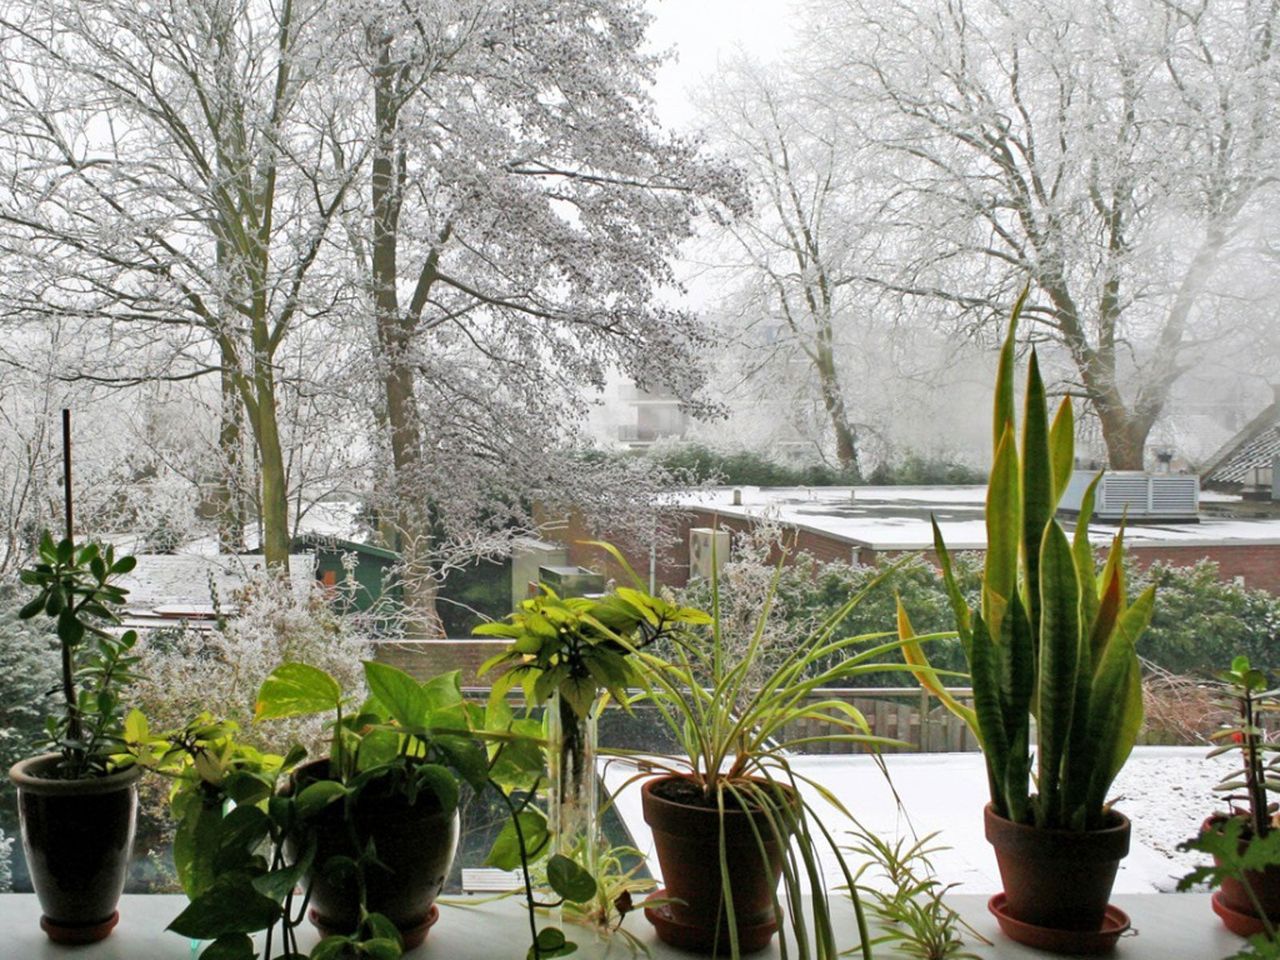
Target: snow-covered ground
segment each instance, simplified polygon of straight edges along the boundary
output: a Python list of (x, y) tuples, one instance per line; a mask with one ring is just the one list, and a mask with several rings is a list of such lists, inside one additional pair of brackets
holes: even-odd
[[(823, 783), (867, 829), (885, 837), (921, 836), (938, 831), (937, 844), (948, 847), (931, 858), (940, 881), (963, 884), (956, 892), (988, 895), (1001, 889), (993, 853), (983, 834), (982, 809), (988, 799), (982, 755), (977, 753), (887, 755), (888, 782), (869, 755), (801, 757), (794, 765), (799, 774)], [(1198, 747), (1137, 747), (1111, 791), (1117, 807), (1133, 820), (1131, 851), (1120, 867), (1115, 893), (1173, 892), (1178, 879), (1197, 863), (1194, 855), (1176, 851), (1177, 844), (1195, 834), (1202, 821), (1220, 804), (1211, 789), (1233, 765), (1231, 756), (1205, 759), (1206, 749)], [(639, 786), (634, 784), (624, 789), (615, 803), (641, 849), (652, 854), (652, 839), (641, 814)], [(833, 834), (847, 829), (843, 816), (810, 789), (805, 792)], [(616, 763), (606, 769), (606, 784), (613, 791), (633, 772)], [(825, 875), (833, 887), (843, 882), (833, 857), (827, 856)], [(649, 867), (657, 873), (657, 857), (650, 855)]]

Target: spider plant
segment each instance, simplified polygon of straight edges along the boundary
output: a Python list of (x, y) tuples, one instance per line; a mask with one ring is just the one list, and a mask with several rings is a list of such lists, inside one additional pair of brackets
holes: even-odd
[[(632, 700), (650, 703), (679, 746), (681, 754), (648, 759), (652, 767), (693, 787), (702, 806), (718, 812), (720, 825), (719, 873), (709, 880), (721, 900), (732, 956), (741, 954), (733, 884), (745, 882), (731, 868), (724, 827), (727, 812), (748, 810), (756, 843), (764, 860), (766, 844), (776, 845), (784, 898), (774, 889), (769, 893), (786, 955), (788, 930), (794, 939), (797, 957), (835, 958), (839, 953), (820, 855), (828, 850), (852, 889), (854, 883), (836, 842), (805, 794), (811, 791), (847, 817), (849, 811), (827, 787), (799, 771), (794, 762), (797, 753), (816, 743), (839, 743), (874, 752), (881, 747), (906, 744), (874, 735), (865, 716), (848, 701), (823, 691), (851, 684), (859, 676), (907, 667), (884, 661), (902, 645), (887, 633), (842, 635), (840, 625), (892, 567), (825, 620), (812, 633), (760, 670), (772, 607), (781, 570), (780, 563), (749, 636), (730, 636), (721, 617), (719, 580), (713, 576), (711, 619), (706, 627), (690, 626), (674, 635), (666, 658), (644, 649), (633, 653), (645, 691)], [(863, 909), (855, 894), (854, 903), (865, 957), (871, 954)], [(820, 721), (825, 731), (808, 733), (806, 721)], [(806, 887), (812, 898), (810, 910), (802, 908)], [(669, 869), (662, 869), (670, 887)]]

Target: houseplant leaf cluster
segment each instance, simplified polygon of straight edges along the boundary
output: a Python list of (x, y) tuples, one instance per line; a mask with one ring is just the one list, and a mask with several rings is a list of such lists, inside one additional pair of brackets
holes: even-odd
[[(1050, 423), (1044, 385), (1034, 350), (1029, 361), (1020, 445), (1014, 414), (1015, 333), (1025, 291), (1016, 308), (1000, 357), (994, 406), (994, 456), (986, 503), (987, 548), (980, 602), (970, 609), (955, 583), (951, 558), (935, 520), (934, 543), (971, 673), (975, 707), (963, 707), (942, 688), (913, 632), (907, 610), (899, 604), (899, 629), (905, 654), (923, 684), (970, 725), (983, 747), (994, 813), (1015, 823), (1082, 832), (1103, 825), (1108, 788), (1130, 753), (1142, 723), (1141, 671), (1135, 646), (1152, 615), (1155, 593), (1151, 587), (1129, 603), (1123, 568), (1123, 530), (1117, 531), (1100, 575), (1088, 531), (1097, 479), (1088, 488), (1070, 538), (1054, 516), (1074, 466), (1074, 423), (1070, 399), (1065, 397)], [(1036, 721), (1035, 792), (1031, 788), (1031, 719)]]
[(47, 719), (48, 743), (62, 754), (57, 774), (67, 780), (104, 774), (109, 768), (129, 762), (120, 752), (119, 734), (124, 712), (119, 690), (135, 679), (131, 671), (138, 659), (131, 652), (138, 639), (135, 630), (122, 631), (118, 636), (110, 629), (121, 622), (114, 608), (123, 603), (128, 592), (115, 581), (135, 568), (137, 560), (131, 556), (116, 557), (113, 545), (101, 546), (92, 542), (78, 546), (69, 538), (56, 543), (46, 530), (39, 544), (37, 562), (20, 572), (21, 583), (37, 588), (34, 597), (19, 610), (20, 619), (31, 619), (43, 613), (55, 622), (61, 657), (61, 711)]

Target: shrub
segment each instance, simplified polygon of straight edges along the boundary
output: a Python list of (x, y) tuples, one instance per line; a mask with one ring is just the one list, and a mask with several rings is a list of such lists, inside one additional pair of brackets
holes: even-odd
[(1131, 566), (1128, 574), (1136, 590), (1154, 582), (1161, 598), (1150, 627), (1138, 647), (1141, 657), (1172, 673), (1209, 677), (1238, 655), (1247, 656), (1251, 662), (1270, 667), (1280, 666), (1280, 599), (1265, 591), (1253, 590), (1221, 579), (1218, 564), (1206, 559), (1192, 566), (1176, 567), (1158, 561), (1142, 572)]

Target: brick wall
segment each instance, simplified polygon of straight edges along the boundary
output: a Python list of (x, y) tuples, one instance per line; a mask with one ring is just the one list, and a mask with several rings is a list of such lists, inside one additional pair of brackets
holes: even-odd
[(391, 641), (379, 643), (375, 655), (377, 660), (403, 670), (420, 681), (454, 670), (460, 670), (462, 686), (488, 686), (491, 678), (478, 679), (475, 672), (483, 662), (503, 651), (509, 643), (503, 639), (460, 639)]
[[(1280, 543), (1241, 543), (1190, 545), (1127, 546), (1129, 553), (1144, 567), (1157, 560), (1180, 566), (1188, 566), (1206, 558), (1218, 563), (1223, 580), (1242, 579), (1246, 586), (1280, 594)], [(656, 568), (658, 583), (673, 586), (684, 586), (689, 578), (688, 536), (690, 527), (716, 527), (738, 533), (747, 529), (751, 521), (721, 515), (711, 510), (687, 509), (681, 511), (672, 524), (671, 543), (658, 552)], [(805, 529), (792, 529), (784, 533), (787, 549), (805, 551), (823, 561), (857, 562), (868, 565), (899, 555), (904, 551), (880, 551), (831, 535)], [(552, 536), (567, 546), (569, 562), (594, 569), (624, 582), (612, 563), (606, 563), (600, 550), (576, 542), (585, 539), (610, 539), (607, 531), (589, 531), (578, 519), (571, 518)], [(647, 545), (628, 544), (622, 537), (613, 540), (639, 575), (647, 579), (650, 558)], [(926, 557), (933, 560), (932, 551), (922, 551)]]
[(1280, 596), (1280, 544), (1256, 544), (1243, 543), (1203, 546), (1136, 546), (1127, 548), (1130, 554), (1144, 567), (1157, 560), (1178, 566), (1190, 566), (1205, 558), (1218, 563), (1221, 578), (1225, 580), (1242, 579), (1246, 587), (1265, 590)]

